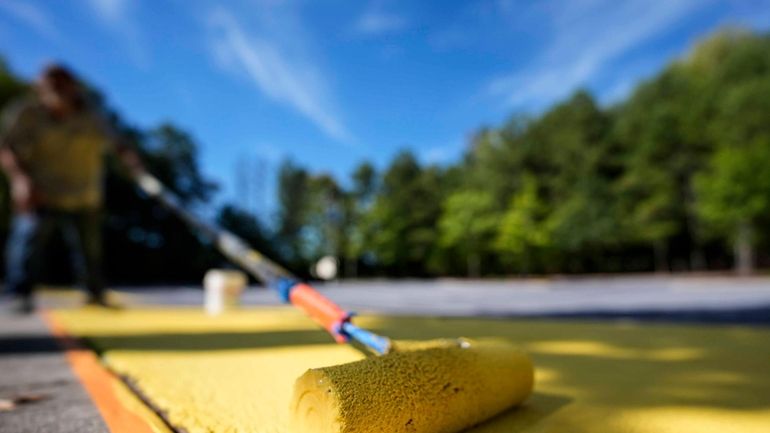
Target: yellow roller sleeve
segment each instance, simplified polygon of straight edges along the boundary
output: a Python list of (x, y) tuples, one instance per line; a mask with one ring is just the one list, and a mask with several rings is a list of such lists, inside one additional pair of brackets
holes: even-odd
[(509, 343), (465, 340), (437, 340), (426, 343), (397, 343), (395, 352), (382, 356), (330, 367), (309, 370), (296, 381), (291, 407), (292, 429), (293, 433), (365, 433), (370, 432), (453, 433), (479, 423), (522, 401), (531, 393), (533, 385), (533, 366), (528, 356)]

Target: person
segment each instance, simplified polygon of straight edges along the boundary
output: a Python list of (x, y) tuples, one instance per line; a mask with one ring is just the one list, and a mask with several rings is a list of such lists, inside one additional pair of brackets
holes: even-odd
[(89, 304), (111, 307), (106, 297), (101, 268), (102, 245), (101, 238), (101, 211), (103, 196), (104, 152), (111, 149), (130, 170), (138, 170), (142, 168), (135, 153), (118, 139), (106, 117), (89, 99), (77, 76), (63, 65), (53, 64), (43, 69), (31, 95), (11, 104), (3, 113), (0, 134), (0, 165), (8, 177), (13, 213), (10, 232), (6, 248), (6, 288), (14, 297), (14, 310), (26, 313), (34, 311), (33, 291), (41, 276), (46, 247), (53, 235), (60, 230), (69, 249), (75, 271), (87, 291)]

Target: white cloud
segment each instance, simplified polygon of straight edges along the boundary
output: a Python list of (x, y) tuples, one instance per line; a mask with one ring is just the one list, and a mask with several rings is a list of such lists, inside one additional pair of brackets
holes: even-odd
[[(283, 49), (280, 43), (269, 38), (246, 33), (236, 18), (225, 9), (217, 9), (210, 16), (212, 54), (217, 62), (229, 69), (241, 73), (245, 73), (263, 94), (274, 101), (292, 108), (311, 121), (327, 135), (342, 142), (349, 142), (351, 138), (349, 132), (337, 117), (329, 96), (326, 81), (320, 71), (307, 59), (294, 50), (293, 56), (288, 53), (293, 50)], [(294, 40), (295, 45), (300, 42)]]
[(59, 36), (57, 29), (53, 26), (47, 14), (42, 10), (27, 2), (10, 0), (0, 1), (0, 10), (11, 16), (30, 27), (40, 34), (50, 39), (57, 39)]
[(136, 65), (142, 68), (146, 68), (149, 63), (149, 55), (144, 38), (132, 16), (133, 8), (138, 4), (127, 0), (88, 0), (86, 3), (93, 14), (102, 25), (110, 31), (116, 34), (122, 41), (125, 46), (130, 57)]
[(373, 36), (396, 32), (405, 28), (407, 23), (406, 19), (398, 15), (374, 9), (371, 9), (366, 11), (358, 18), (353, 27), (354, 33), (369, 36)]
[(495, 79), (488, 85), (488, 90), (492, 95), (505, 98), (507, 104), (511, 106), (541, 107), (562, 97), (593, 78), (614, 61), (643, 43), (672, 29), (674, 25), (698, 9), (707, 5), (711, 0), (682, 0), (651, 3), (646, 0), (629, 0), (622, 2), (611, 0), (561, 0), (543, 6), (548, 21), (545, 25), (552, 29), (554, 36), (546, 45), (542, 55), (522, 70)]
[(125, 15), (128, 1), (124, 0), (88, 0), (91, 6), (103, 20), (111, 22), (118, 22), (123, 20)]

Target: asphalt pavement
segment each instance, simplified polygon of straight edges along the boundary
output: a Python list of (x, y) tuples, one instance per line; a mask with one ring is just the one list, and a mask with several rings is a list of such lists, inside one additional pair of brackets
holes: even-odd
[[(316, 285), (324, 294), (345, 308), (360, 312), (400, 315), (526, 317), (617, 319), (705, 323), (770, 324), (770, 276), (740, 277), (720, 275), (635, 275), (631, 276), (561, 277), (503, 280), (464, 280), (448, 279), (426, 280), (370, 280), (329, 282)], [(199, 286), (177, 286), (179, 287), (125, 288), (120, 290), (134, 294), (141, 303), (168, 305), (203, 305), (203, 292)], [(244, 305), (276, 305), (281, 303), (272, 291), (258, 286), (252, 286), (243, 294), (242, 301)]]
[[(562, 277), (504, 280), (379, 280), (329, 282), (317, 285), (321, 291), (347, 309), (361, 312), (413, 316), (471, 316), (611, 319), (740, 324), (770, 326), (770, 277), (761, 277), (641, 275), (610, 277)], [(57, 432), (102, 433), (107, 429), (95, 407), (71, 371), (64, 356), (39, 316), (20, 317), (3, 312), (0, 316), (0, 432)], [(171, 306), (203, 305), (203, 291), (199, 285), (166, 287), (118, 288), (127, 304)], [(273, 292), (254, 285), (245, 292), (242, 301), (244, 305), (276, 305), (280, 303)], [(68, 291), (44, 293), (40, 305), (51, 307), (78, 305), (80, 296), (70, 296)]]
[(97, 410), (71, 370), (61, 350), (40, 317), (36, 315), (20, 316), (5, 313), (0, 315), (0, 399), (3, 407), (0, 411), (0, 433), (109, 433)]

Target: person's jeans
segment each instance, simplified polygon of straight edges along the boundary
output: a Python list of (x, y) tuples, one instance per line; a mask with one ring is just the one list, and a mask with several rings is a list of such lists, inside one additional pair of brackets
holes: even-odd
[(41, 277), (45, 256), (45, 249), (54, 234), (60, 230), (69, 249), (74, 270), (80, 281), (84, 285), (92, 299), (101, 299), (104, 291), (101, 273), (101, 222), (100, 211), (95, 209), (72, 212), (52, 210), (39, 210), (35, 212), (14, 215), (6, 251), (6, 289), (17, 296), (30, 297), (36, 284), (38, 284)]

